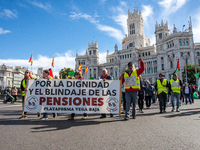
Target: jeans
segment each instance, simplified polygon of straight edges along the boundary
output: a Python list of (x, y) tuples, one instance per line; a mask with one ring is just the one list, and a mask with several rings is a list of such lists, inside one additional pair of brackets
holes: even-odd
[(194, 102), (194, 96), (192, 92), (191, 94), (191, 100), (193, 104)]
[(151, 107), (151, 96), (145, 96), (146, 104), (147, 109), (148, 108)]
[(13, 95), (14, 99), (14, 103), (15, 101), (16, 103), (17, 95)]
[[(22, 108), (23, 106), (25, 96), (22, 96)], [(28, 112), (24, 112), (24, 115), (28, 114), (26, 113)]]
[(6, 101), (7, 98), (7, 94), (4, 94), (4, 100)]
[(139, 94), (138, 105), (140, 110), (142, 110), (144, 106), (144, 94)]
[(179, 105), (180, 99), (180, 95), (181, 94), (172, 92), (171, 95), (172, 109), (174, 109), (174, 98), (176, 98), (177, 106), (177, 111), (179, 108), (180, 103)]
[(161, 113), (163, 109), (165, 112), (166, 107), (167, 95), (167, 94), (163, 92), (158, 95), (159, 101), (160, 111)]
[(126, 117), (130, 118), (130, 104), (132, 103), (133, 104), (132, 109), (132, 116), (135, 117), (136, 117), (136, 111), (137, 97), (137, 91), (134, 91), (130, 92), (125, 92), (126, 102), (126, 110), (125, 117), (128, 118)]
[(152, 97), (153, 104), (154, 103), (156, 102), (156, 94), (153, 94)]
[(122, 92), (123, 98), (123, 109), (126, 110), (126, 103), (125, 92)]
[(192, 102), (190, 96), (190, 92), (189, 94), (185, 94), (185, 100), (187, 105), (188, 102), (187, 97), (189, 100), (190, 104), (192, 104)]

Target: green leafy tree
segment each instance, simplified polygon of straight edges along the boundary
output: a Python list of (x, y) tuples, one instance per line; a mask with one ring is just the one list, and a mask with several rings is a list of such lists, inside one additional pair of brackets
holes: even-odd
[[(195, 65), (188, 64), (186, 65), (187, 71), (187, 79), (189, 84), (191, 84), (191, 83), (195, 85), (196, 84), (195, 69)], [(184, 72), (182, 73), (183, 81), (186, 82), (185, 70), (185, 66), (184, 68)], [(197, 73), (200, 72), (200, 66), (199, 68), (197, 64), (196, 67), (197, 65)]]
[(74, 71), (74, 70), (70, 68), (65, 68), (64, 66), (63, 70), (62, 68), (60, 72), (59, 70), (59, 76), (61, 77), (62, 75), (62, 79), (67, 79), (68, 73)]

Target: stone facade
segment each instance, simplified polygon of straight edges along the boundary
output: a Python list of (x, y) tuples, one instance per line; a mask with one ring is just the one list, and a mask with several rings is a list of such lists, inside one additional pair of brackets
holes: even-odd
[[(186, 63), (194, 65), (194, 57), (196, 57), (196, 63), (200, 64), (200, 43), (193, 44), (193, 39), (192, 28), (189, 23), (189, 28), (186, 30), (180, 31), (174, 26), (172, 34), (168, 28), (168, 22), (164, 23), (162, 20), (160, 25), (156, 21), (155, 27), (155, 31), (156, 45), (151, 45), (151, 41), (144, 35), (143, 24), (143, 19), (141, 11), (137, 12), (139, 10), (134, 8), (134, 12), (133, 13), (128, 10), (128, 15), (127, 24), (128, 32), (122, 40), (122, 50), (118, 50), (117, 43), (114, 47), (114, 52), (111, 54), (107, 53), (106, 58), (106, 63), (99, 64), (99, 54), (98, 43), (89, 42), (88, 49), (84, 55), (79, 56), (77, 52), (75, 60), (76, 61), (75, 70), (78, 70), (78, 67), (82, 61), (82, 69), (83, 77), (87, 79), (90, 77), (95, 77), (96, 80), (101, 76), (101, 72), (103, 68), (107, 69), (109, 74), (114, 78), (112, 79), (118, 79), (123, 73), (127, 67), (128, 62), (132, 61), (137, 69), (139, 64), (138, 60), (141, 56), (145, 64), (145, 70), (142, 75), (144, 80), (148, 80), (152, 83), (154, 83), (158, 77), (159, 73), (163, 73), (167, 79), (170, 79), (171, 75), (175, 70), (177, 66), (177, 62), (179, 58), (181, 71), (177, 74), (182, 78), (182, 73), (184, 69)], [(89, 69), (87, 74), (85, 71), (87, 64)], [(193, 45), (194, 44), (195, 49), (193, 52)]]
[(5, 87), (9, 87), (10, 88), (14, 86), (16, 86), (18, 89), (20, 86), (22, 78), (23, 79), (25, 71), (27, 70), (27, 68), (19, 66), (13, 67), (7, 66), (4, 64), (0, 66), (0, 89), (3, 89), (4, 87), (4, 82), (6, 82), (5, 85)]

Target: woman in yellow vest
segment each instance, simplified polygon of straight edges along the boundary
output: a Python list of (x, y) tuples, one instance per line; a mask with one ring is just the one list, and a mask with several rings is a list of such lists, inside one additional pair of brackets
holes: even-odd
[(170, 80), (170, 89), (169, 87), (171, 94), (172, 109), (172, 113), (174, 110), (174, 98), (176, 98), (177, 103), (177, 107), (176, 111), (179, 112), (179, 108), (180, 104), (179, 105), (180, 99), (180, 95), (181, 91), (180, 91), (182, 84), (181, 80), (177, 79), (177, 75), (175, 74), (173, 74), (173, 79)]
[[(22, 95), (22, 108), (23, 106), (25, 95), (26, 90), (27, 92), (26, 84), (27, 80), (31, 79), (35, 79), (31, 76), (31, 72), (28, 70), (26, 70), (25, 73), (24, 79), (22, 79), (20, 89), (21, 87)], [(28, 113), (26, 112), (24, 112), (24, 116), (23, 114), (19, 119), (26, 119), (27, 118), (26, 114)]]
[(168, 90), (169, 85), (167, 79), (164, 78), (161, 72), (159, 75), (159, 80), (158, 78), (155, 85), (156, 93), (158, 96), (160, 109), (160, 113), (164, 112), (165, 114), (166, 110), (166, 105)]

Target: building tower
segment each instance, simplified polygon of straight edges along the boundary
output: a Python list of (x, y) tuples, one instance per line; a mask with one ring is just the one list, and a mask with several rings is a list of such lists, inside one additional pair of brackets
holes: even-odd
[(98, 77), (98, 73), (99, 57), (99, 50), (97, 40), (94, 44), (92, 40), (91, 44), (89, 41), (88, 46), (88, 53), (89, 59), (88, 63), (89, 69), (88, 74), (89, 72), (89, 77), (94, 77), (96, 80)]
[(122, 39), (122, 49), (128, 49), (132, 47), (145, 47), (150, 45), (150, 39), (147, 38), (145, 34), (144, 36), (143, 21), (143, 19), (142, 14), (140, 9), (138, 13), (138, 8), (135, 8), (134, 6), (134, 11), (133, 13), (128, 10), (127, 26), (128, 30), (128, 38), (126, 34), (125, 36), (126, 37)]

